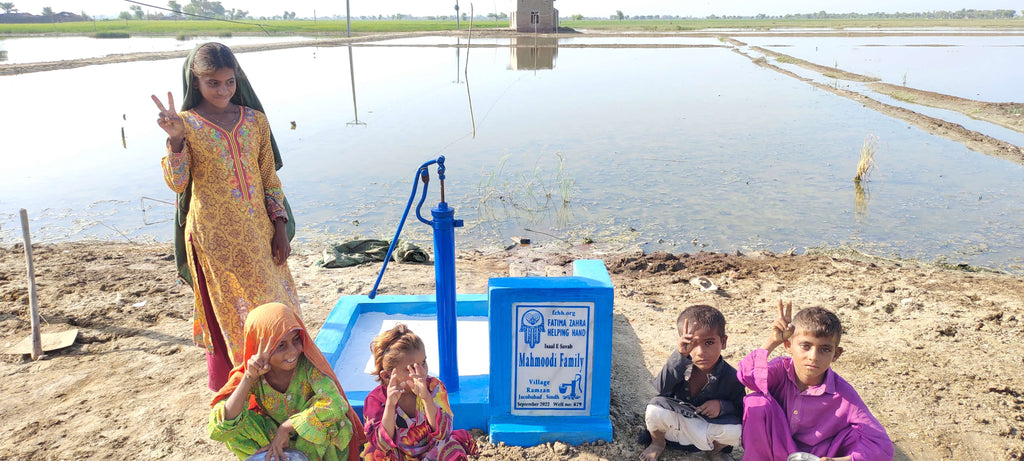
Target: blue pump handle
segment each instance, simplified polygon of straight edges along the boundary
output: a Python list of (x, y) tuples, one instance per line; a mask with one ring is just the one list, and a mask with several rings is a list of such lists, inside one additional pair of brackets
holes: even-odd
[(416, 171), (414, 177), (412, 190), (403, 214), (393, 239), (390, 244), (381, 269), (373, 288), (368, 297), (374, 299), (381, 281), (396, 245), (416, 194), (418, 186), (418, 179), (424, 181), (424, 188), (416, 212), (417, 218), (426, 224), (433, 225), (432, 221), (425, 220), (420, 214), (420, 209), (425, 200), (428, 188), (429, 176), (428, 169), (429, 165), (438, 164), (439, 174), (443, 180), (444, 162), (444, 156), (440, 156), (439, 158), (428, 161), (422, 164)]

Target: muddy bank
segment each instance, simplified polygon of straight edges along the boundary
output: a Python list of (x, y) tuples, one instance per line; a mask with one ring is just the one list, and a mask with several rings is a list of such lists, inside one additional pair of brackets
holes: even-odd
[[(184, 59), (191, 50), (179, 50), (177, 51), (147, 52), (107, 55), (103, 57), (32, 63), (21, 63), (0, 65), (0, 76), (71, 69), (88, 66), (143, 61), (174, 59)], [(261, 44), (244, 44), (232, 46), (232, 51), (236, 53), (244, 53), (316, 46), (321, 47), (331, 47), (364, 42), (394, 38), (402, 38), (429, 35), (435, 35), (434, 33), (420, 32), (408, 33), (370, 34), (353, 37), (338, 37), (332, 36), (310, 40)]]
[(956, 111), (973, 118), (995, 124), (1011, 130), (1024, 133), (1024, 103), (1009, 102), (995, 103), (974, 100), (902, 86), (879, 82), (867, 84), (873, 91), (912, 103), (942, 109)]
[[(770, 62), (763, 56), (754, 56), (734, 47), (735, 52), (745, 56), (758, 65), (802, 81), (815, 87), (858, 102), (868, 108), (909, 123), (925, 131), (960, 143), (973, 151), (1018, 163), (1024, 164), (1024, 148), (966, 128), (959, 124), (922, 114), (909, 109), (884, 103), (863, 94), (819, 82), (803, 77)], [(1021, 127), (1020, 115), (1024, 104), (1014, 103), (989, 103), (881, 83), (870, 77), (822, 66), (758, 47), (750, 49), (774, 58), (778, 62), (789, 62), (829, 78), (868, 83), (869, 87), (883, 94), (907, 95), (911, 98), (921, 98), (921, 104), (957, 111), (978, 119), (1019, 131)], [(905, 100), (908, 96), (897, 98)]]
[[(970, 272), (841, 252), (792, 256), (762, 252), (745, 255), (714, 253), (644, 255), (634, 251), (588, 246), (517, 247), (506, 251), (463, 251), (456, 262), (459, 293), (485, 293), (488, 278), (531, 273), (565, 275), (576, 258), (604, 259), (615, 287), (611, 413), (615, 436), (610, 443), (575, 446), (559, 443), (523, 448), (492, 445), (478, 432), (484, 453), (479, 459), (510, 460), (633, 460), (643, 448), (635, 442), (647, 400), (654, 394), (649, 380), (659, 370), (675, 343), (674, 320), (680, 309), (693, 303), (710, 303), (723, 311), (729, 323), (726, 359), (734, 363), (762, 341), (778, 297), (793, 301), (796, 306), (822, 305), (835, 310), (844, 321), (844, 354), (834, 368), (855, 386), (896, 443), (898, 459), (1024, 460), (1024, 368), (1020, 353), (1024, 335), (1024, 278), (992, 272)], [(0, 355), (0, 391), (5, 395), (0, 428), (7, 435), (0, 444), (4, 459), (131, 459), (157, 457), (197, 460), (226, 460), (228, 451), (205, 436), (209, 398), (203, 352), (190, 343), (192, 291), (175, 281), (170, 244), (65, 243), (35, 246), (35, 268), (45, 332), (79, 328), (79, 342), (36, 363), (22, 356)], [(380, 267), (374, 264), (325, 271), (311, 266), (322, 248), (298, 246), (290, 261), (308, 325), (315, 333), (340, 295), (367, 294)], [(0, 248), (0, 351), (29, 334), (24, 254), (19, 247)], [(391, 264), (381, 294), (428, 294), (434, 291), (431, 265)], [(721, 290), (704, 293), (688, 282), (695, 276), (709, 277)], [(669, 451), (664, 460), (704, 459)]]
[(797, 58), (770, 50), (754, 45), (751, 49), (770, 57), (774, 58), (779, 62), (792, 63), (804, 68), (811, 70), (829, 78), (858, 82), (875, 82), (881, 80), (874, 77), (870, 77), (850, 72), (834, 67), (828, 67), (816, 64)]

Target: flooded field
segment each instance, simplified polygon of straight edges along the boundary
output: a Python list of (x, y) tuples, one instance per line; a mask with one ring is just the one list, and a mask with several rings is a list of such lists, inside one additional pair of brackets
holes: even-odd
[[(445, 154), (448, 166), (447, 199), (467, 225), (457, 232), (457, 246), (505, 246), (513, 235), (544, 241), (616, 241), (671, 252), (804, 249), (819, 246), (849, 246), (876, 254), (1024, 271), (1024, 249), (1018, 237), (1024, 230), (1024, 165), (988, 156), (837, 95), (757, 65), (725, 41), (709, 36), (652, 37), (575, 35), (571, 37), (472, 38), (443, 36), (361, 43), (350, 47), (303, 47), (238, 55), (263, 102), (286, 160), (280, 175), (295, 212), (300, 239), (391, 238), (409, 194), (414, 168), (424, 161)], [(164, 135), (154, 122), (156, 111), (148, 95), (181, 91), (181, 59), (124, 63), (0, 77), (0, 100), (17, 110), (0, 113), (4, 167), (0, 177), (0, 244), (21, 241), (16, 210), (27, 208), (36, 242), (89, 239), (169, 241), (173, 196), (163, 182), (159, 166)], [(741, 36), (744, 42), (826, 66), (877, 77), (887, 83), (907, 86), (981, 101), (1014, 102), (1012, 75), (1024, 52), (1021, 36), (833, 37), (769, 37)], [(869, 135), (878, 138), (872, 179), (858, 189), (852, 180), (863, 142)], [(430, 245), (427, 226), (409, 222), (403, 236)], [(1003, 128), (975, 120), (969, 129), (994, 136)], [(855, 85), (849, 88), (880, 100), (885, 98)], [(427, 204), (438, 202), (436, 181)]]
[(1022, 77), (1019, 68), (1012, 63), (1024, 53), (1024, 35), (993, 36), (970, 36), (916, 35), (912, 36), (851, 37), (743, 37), (744, 41), (751, 45), (761, 46), (822, 65), (879, 78), (884, 82), (971, 99), (995, 102), (1021, 102), (1018, 80)]

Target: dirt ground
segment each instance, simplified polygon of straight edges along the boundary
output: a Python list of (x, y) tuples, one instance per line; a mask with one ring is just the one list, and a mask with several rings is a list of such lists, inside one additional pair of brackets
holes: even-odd
[[(634, 439), (643, 422), (643, 407), (654, 392), (650, 382), (674, 347), (674, 318), (685, 305), (708, 302), (723, 311), (728, 321), (729, 342), (724, 356), (733, 365), (761, 342), (775, 314), (776, 299), (792, 300), (796, 307), (821, 305), (835, 310), (844, 322), (844, 355), (833, 368), (853, 384), (892, 437), (898, 459), (1024, 460), (1024, 370), (1020, 345), (1024, 342), (1024, 280), (1019, 276), (872, 258), (854, 253), (795, 255), (756, 253), (644, 254), (590, 246), (517, 247), (507, 250), (461, 252), (457, 260), (458, 292), (484, 293), (489, 277), (538, 273), (553, 276), (564, 275), (575, 258), (604, 259), (615, 287), (611, 417), (616, 435), (609, 443), (575, 446), (559, 443), (527, 448), (493, 446), (479, 433), (485, 460), (632, 460), (642, 449)], [(14, 460), (45, 459), (230, 459), (225, 448), (207, 439), (205, 428), (209, 397), (203, 351), (190, 344), (192, 291), (175, 280), (170, 244), (64, 243), (34, 246), (34, 263), (44, 332), (79, 329), (77, 343), (36, 362), (23, 355), (0, 354), (0, 433), (0, 458)], [(290, 261), (308, 325), (315, 333), (341, 295), (366, 294), (376, 278), (377, 263), (342, 269), (320, 269), (313, 265), (321, 249), (299, 243)], [(0, 248), (0, 351), (30, 335), (25, 257), (21, 245)], [(432, 265), (392, 264), (384, 279), (381, 294), (432, 294)], [(706, 275), (721, 289), (704, 293), (688, 281)], [(704, 459), (668, 451), (663, 459)]]

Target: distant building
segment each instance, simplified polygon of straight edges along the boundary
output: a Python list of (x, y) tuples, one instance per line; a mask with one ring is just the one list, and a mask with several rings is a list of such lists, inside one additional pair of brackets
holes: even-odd
[(557, 32), (558, 24), (558, 10), (554, 8), (553, 3), (556, 0), (513, 0), (514, 7), (510, 17), (510, 27), (519, 32), (527, 32), (550, 33)]

